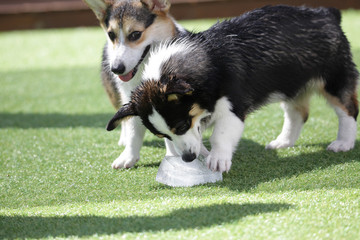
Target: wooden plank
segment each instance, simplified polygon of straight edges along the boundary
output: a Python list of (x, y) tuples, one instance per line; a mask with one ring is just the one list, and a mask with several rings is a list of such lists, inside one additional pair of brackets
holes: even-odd
[[(98, 22), (90, 9), (80, 0), (1, 0), (0, 5), (0, 31), (9, 30), (48, 28), (56, 28), (85, 26), (97, 26)], [(172, 15), (178, 20), (185, 19), (208, 18), (218, 18), (236, 16), (246, 11), (267, 5), (285, 4), (296, 6), (304, 5), (314, 7), (320, 6), (333, 7), (341, 9), (353, 8), (360, 9), (360, 0), (267, 0), (171, 0), (172, 5), (171, 10)]]
[(99, 25), (97, 20), (94, 15), (92, 11), (86, 10), (79, 10), (75, 11), (67, 11), (51, 12), (33, 13), (11, 14), (4, 14), (0, 15), (0, 31), (21, 30), (31, 29), (54, 28), (65, 28), (69, 27), (90, 26), (95, 26)]
[(81, 0), (1, 0), (0, 5), (0, 14), (9, 14), (32, 13), (41, 13), (45, 12), (64, 11), (68, 11), (87, 10), (88, 8), (86, 4)]
[(171, 10), (172, 13), (176, 19), (210, 18), (236, 16), (244, 12), (267, 5), (272, 5), (283, 4), (295, 6), (299, 6), (320, 7), (318, 6), (333, 7), (343, 9), (353, 8), (360, 9), (360, 0), (310, 0), (306, 1), (302, 0), (234, 0), (208, 1), (195, 1), (183, 2), (186, 0), (173, 0), (174, 2), (173, 6)]

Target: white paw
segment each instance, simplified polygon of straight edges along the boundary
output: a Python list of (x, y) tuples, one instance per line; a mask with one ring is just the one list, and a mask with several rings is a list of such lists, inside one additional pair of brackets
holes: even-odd
[(128, 154), (124, 152), (112, 163), (112, 168), (116, 169), (125, 168), (130, 168), (134, 166), (139, 159), (139, 156), (135, 156), (131, 154)]
[(227, 172), (230, 170), (232, 162), (231, 161), (232, 157), (232, 153), (227, 152), (223, 151), (222, 152), (216, 151), (211, 151), (209, 155), (206, 159), (207, 165), (210, 170), (215, 171), (223, 172)]
[(277, 139), (272, 141), (264, 148), (269, 149), (277, 149), (291, 147), (294, 145), (291, 142), (283, 140), (279, 140)]
[(327, 148), (327, 150), (335, 152), (345, 152), (351, 150), (353, 147), (354, 149), (354, 142), (349, 142), (338, 140), (336, 140), (330, 144)]

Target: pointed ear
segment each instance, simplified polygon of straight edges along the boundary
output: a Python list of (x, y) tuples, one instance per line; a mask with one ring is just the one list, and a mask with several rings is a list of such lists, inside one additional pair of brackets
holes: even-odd
[(136, 112), (134, 104), (131, 102), (127, 104), (126, 104), (119, 109), (119, 110), (114, 116), (108, 123), (106, 129), (108, 130), (106, 131), (111, 131), (115, 129), (125, 118), (136, 116), (139, 114)]
[(108, 7), (104, 0), (83, 0), (95, 14), (98, 20), (101, 21), (103, 20), (106, 12), (107, 7)]
[(185, 95), (192, 95), (194, 90), (191, 86), (191, 85), (182, 80), (172, 80), (167, 83), (166, 88), (165, 96), (166, 96), (168, 101), (178, 101), (179, 99), (180, 98)]
[(169, 10), (171, 5), (169, 1), (170, 0), (141, 0), (142, 3), (146, 5), (149, 9), (150, 11), (155, 12), (162, 12), (167, 13)]

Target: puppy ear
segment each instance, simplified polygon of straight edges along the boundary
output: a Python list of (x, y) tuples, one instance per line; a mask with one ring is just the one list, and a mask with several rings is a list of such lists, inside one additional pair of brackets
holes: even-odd
[(169, 10), (171, 5), (169, 1), (170, 0), (141, 0), (142, 3), (146, 5), (149, 9), (150, 11), (155, 12), (162, 12), (167, 13)]
[(106, 131), (111, 131), (115, 129), (125, 118), (136, 116), (139, 114), (136, 112), (134, 104), (131, 102), (127, 104), (126, 104), (119, 109), (119, 110), (114, 116), (108, 123), (106, 129), (108, 130)]
[(98, 20), (101, 21), (103, 20), (106, 12), (107, 7), (107, 3), (106, 5), (105, 0), (83, 0), (95, 14)]

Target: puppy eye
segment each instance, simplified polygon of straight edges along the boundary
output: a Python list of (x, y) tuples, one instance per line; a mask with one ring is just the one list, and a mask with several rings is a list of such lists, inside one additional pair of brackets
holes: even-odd
[(108, 35), (111, 41), (114, 41), (116, 38), (116, 34), (114, 32), (110, 31), (109, 33), (108, 31)]
[(186, 133), (190, 127), (190, 120), (188, 121), (179, 123), (177, 127), (176, 128), (176, 134), (178, 135), (182, 135)]
[(141, 37), (142, 33), (143, 32), (137, 31), (132, 32), (128, 37), (128, 40), (131, 41), (135, 41), (139, 39)]

